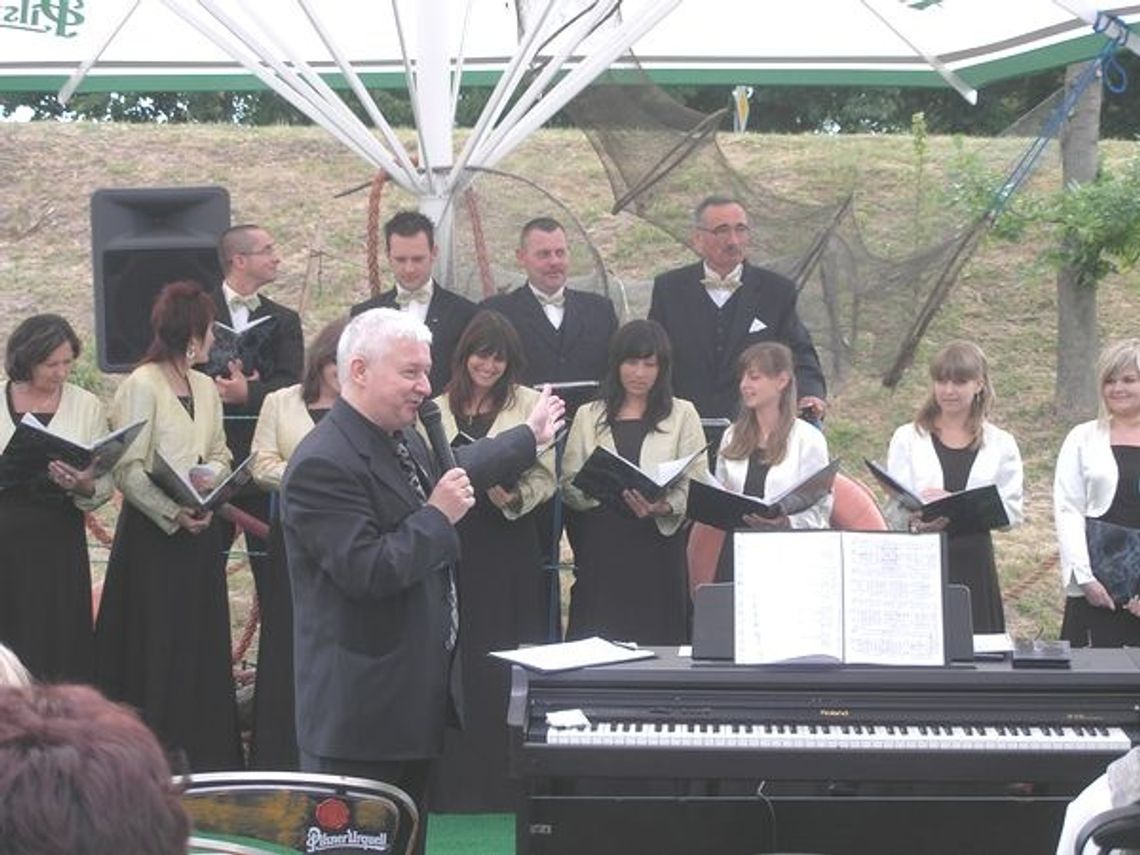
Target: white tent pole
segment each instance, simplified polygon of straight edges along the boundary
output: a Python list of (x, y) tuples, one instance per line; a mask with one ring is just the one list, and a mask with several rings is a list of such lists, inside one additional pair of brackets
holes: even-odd
[[(383, 145), (374, 138), (361, 121), (304, 58), (297, 53), (245, 0), (238, 0), (239, 4), (251, 18), (253, 22), (277, 47), (284, 56), (300, 73), (313, 90), (312, 98), (325, 105), (331, 116), (335, 117), (341, 127), (352, 133), (370, 151), (384, 151)], [(402, 160), (403, 171), (395, 178), (401, 185), (415, 186), (420, 183), (414, 167), (409, 160), (405, 165)], [(282, 68), (286, 69), (291, 80), (295, 80), (294, 88), (303, 94), (310, 94), (299, 83), (293, 70), (282, 64)], [(222, 23), (241, 40), (245, 34), (229, 19), (223, 19)], [(257, 44), (254, 51), (264, 56), (270, 53)], [(398, 141), (395, 152), (397, 158), (402, 153), (406, 154)]]
[(436, 243), (439, 248), (437, 266), (442, 281), (449, 282), (453, 280), (452, 217), (447, 204), (446, 173), (450, 168), (454, 157), (453, 138), (454, 127), (450, 110), (449, 33), (439, 31), (447, 20), (446, 7), (448, 0), (419, 0), (415, 101), (419, 104), (417, 124), (424, 153), (424, 161), (432, 170), (429, 194), (420, 197), (418, 208), (436, 224)]
[(466, 0), (463, 22), (458, 52), (456, 57), (452, 79), (451, 98), (451, 106), (450, 111), (453, 127), (457, 118), (457, 109), (461, 86), (463, 68), (465, 57), (466, 39), (470, 22), (470, 16), (474, 0)]
[(514, 87), (517, 80), (537, 50), (538, 38), (546, 19), (552, 8), (553, 0), (547, 0), (537, 19), (525, 32), (516, 52), (501, 75), (461, 152), (452, 171), (451, 185), (456, 185), (474, 150), (482, 142), (489, 127), (492, 127), (501, 111), (503, 103)]
[[(1100, 16), (1100, 10), (1092, 4), (1078, 0), (1053, 0), (1054, 4), (1068, 11), (1092, 26), (1096, 26)], [(1124, 35), (1122, 29), (1127, 30), (1127, 34), (1124, 39), (1124, 47), (1140, 56), (1140, 37), (1129, 28), (1120, 26), (1117, 22), (1111, 21), (1103, 33), (1106, 38), (1115, 40)]]
[(535, 131), (608, 67), (618, 57), (679, 4), (682, 0), (658, 0), (634, 21), (626, 22), (588, 57), (570, 72), (503, 137), (493, 151), (484, 151), (480, 166), (492, 167), (512, 152), (531, 133)]
[(118, 34), (137, 9), (141, 0), (134, 0), (122, 17), (98, 44), (96, 50), (86, 59), (77, 68), (57, 93), (57, 101), (62, 105), (66, 105), (90, 70), (103, 54), (111, 42)]
[(357, 73), (341, 49), (334, 41), (321, 21), (312, 11), (309, 0), (297, 0), (337, 64), (353, 92), (385, 139), (409, 177), (409, 183), (421, 184), (422, 180), (410, 158), (405, 147), (381, 112)]
[(868, 0), (861, 0), (862, 4), (893, 33), (925, 61), (953, 88), (972, 106), (976, 106), (978, 98), (977, 90), (972, 87), (943, 63), (937, 57), (914, 42)]
[[(423, 126), (421, 121), (418, 91), (419, 85), (418, 76), (420, 68), (413, 72), (411, 58), (405, 37), (397, 0), (391, 0), (392, 9), (397, 33), (404, 64), (406, 83), (418, 140), (420, 155), (429, 193), (434, 193), (437, 185), (437, 180), (431, 158), (431, 149), (425, 143)], [(424, 0), (424, 5), (420, 8), (435, 8), (438, 0)], [(446, 20), (445, 16), (438, 20)]]
[(609, 0), (609, 2), (597, 4), (589, 15), (581, 17), (572, 28), (561, 37), (561, 45), (558, 51), (545, 65), (543, 69), (516, 101), (509, 112), (487, 136), (485, 141), (477, 147), (472, 157), (472, 162), (476, 167), (485, 165), (480, 156), (483, 152), (492, 151), (505, 134), (509, 132), (535, 101), (539, 99), (550, 82), (561, 72), (568, 57), (593, 31), (597, 24), (608, 14), (617, 0)]

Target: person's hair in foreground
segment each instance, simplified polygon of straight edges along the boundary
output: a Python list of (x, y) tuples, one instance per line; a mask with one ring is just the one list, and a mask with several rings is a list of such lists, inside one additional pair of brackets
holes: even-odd
[(190, 824), (165, 756), (156, 738), (131, 709), (109, 701), (92, 688), (75, 684), (0, 688), (0, 839), (0, 852), (32, 855), (186, 855)]

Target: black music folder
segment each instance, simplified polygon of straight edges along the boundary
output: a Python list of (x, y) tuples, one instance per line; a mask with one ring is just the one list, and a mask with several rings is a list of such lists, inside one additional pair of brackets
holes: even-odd
[(837, 457), (827, 465), (768, 501), (729, 490), (718, 484), (711, 484), (694, 480), (690, 482), (688, 497), (688, 516), (697, 521), (728, 531), (747, 527), (743, 520), (744, 515), (754, 514), (767, 518), (798, 513), (814, 505), (830, 492), (841, 461)]
[(660, 463), (652, 473), (645, 471), (629, 461), (599, 445), (595, 447), (572, 482), (577, 488), (606, 505), (622, 509), (628, 508), (621, 494), (626, 490), (637, 490), (648, 502), (656, 502), (670, 489), (680, 482), (692, 464), (706, 450), (707, 444), (685, 457)]
[(49, 432), (30, 412), (19, 421), (0, 458), (0, 490), (12, 488), (44, 475), (50, 461), (59, 460), (76, 469), (83, 470), (94, 464), (93, 476), (100, 477), (112, 469), (146, 424), (146, 420), (137, 421), (89, 443), (81, 443), (63, 438)]
[(945, 531), (950, 536), (983, 532), (1006, 527), (1011, 524), (996, 486), (992, 484), (960, 491), (930, 502), (924, 502), (889, 474), (883, 466), (866, 458), (865, 464), (883, 489), (905, 509), (912, 512), (920, 511), (923, 520), (928, 522), (943, 517), (949, 521)]
[(199, 493), (190, 480), (189, 473), (185, 475), (179, 472), (159, 452), (155, 451), (152, 471), (148, 473), (152, 481), (156, 484), (172, 499), (182, 507), (190, 508), (199, 514), (214, 510), (229, 500), (253, 478), (250, 468), (253, 458), (252, 454), (241, 462), (225, 479), (206, 494)]
[(213, 323), (214, 340), (207, 362), (196, 369), (212, 377), (229, 376), (229, 362), (240, 359), (243, 365), (243, 372), (249, 375), (260, 368), (259, 354), (264, 348), (268, 347), (276, 324), (276, 319), (272, 316), (265, 316), (252, 320), (241, 332), (217, 320)]
[(1095, 578), (1101, 582), (1117, 606), (1121, 606), (1140, 593), (1140, 530), (1092, 518), (1086, 518), (1086, 536), (1090, 565)]
[(600, 383), (596, 380), (574, 380), (572, 381), (550, 381), (534, 384), (533, 388), (541, 390), (545, 384), (550, 386), (552, 392), (560, 397), (566, 404), (567, 425), (578, 408), (596, 398)]

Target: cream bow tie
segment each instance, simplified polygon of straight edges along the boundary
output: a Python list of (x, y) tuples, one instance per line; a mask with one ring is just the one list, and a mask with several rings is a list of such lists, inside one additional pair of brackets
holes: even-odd
[(735, 291), (741, 284), (741, 280), (739, 275), (730, 275), (727, 279), (712, 275), (701, 280), (702, 285), (710, 291), (721, 290), (731, 293)]
[(535, 295), (541, 305), (545, 306), (564, 307), (565, 301), (565, 288), (553, 295), (549, 295), (536, 291)]
[(397, 305), (401, 307), (405, 307), (414, 302), (427, 305), (430, 302), (431, 294), (429, 289), (425, 286), (412, 291), (397, 287), (397, 291), (395, 300)]
[(245, 308), (251, 313), (257, 310), (260, 305), (260, 297), (256, 294), (252, 294), (247, 296), (239, 295), (234, 295), (229, 302), (229, 306), (231, 310), (241, 307)]

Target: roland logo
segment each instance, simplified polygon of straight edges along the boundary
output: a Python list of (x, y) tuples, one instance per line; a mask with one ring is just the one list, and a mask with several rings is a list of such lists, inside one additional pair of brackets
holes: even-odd
[(848, 718), (851, 712), (847, 709), (829, 709), (825, 708), (818, 711), (821, 718)]
[(57, 37), (71, 38), (77, 35), (77, 29), (84, 23), (85, 17), (82, 12), (85, 0), (18, 0), (18, 2), (0, 2), (0, 27), (53, 35)]

